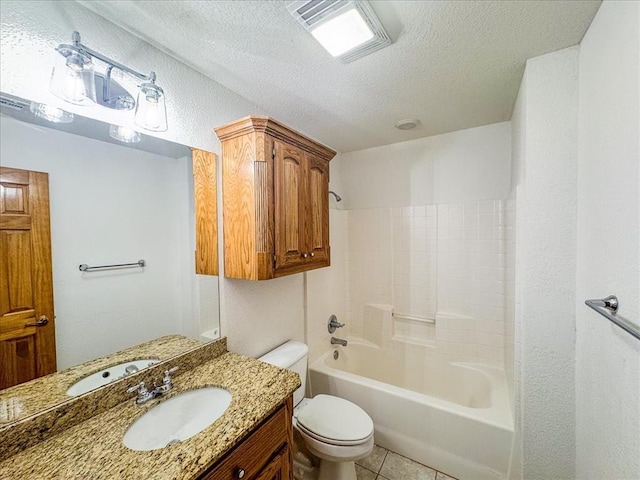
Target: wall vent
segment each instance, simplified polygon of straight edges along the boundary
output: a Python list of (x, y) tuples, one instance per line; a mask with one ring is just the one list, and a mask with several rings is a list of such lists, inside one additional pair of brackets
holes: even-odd
[(0, 106), (10, 108), (17, 111), (21, 111), (30, 106), (26, 103), (25, 103), (12, 99), (2, 95), (0, 98)]
[(299, 0), (288, 3), (288, 11), (309, 31), (322, 22), (330, 19), (354, 7), (358, 10), (371, 29), (374, 34), (373, 38), (367, 42), (352, 49), (337, 57), (345, 64), (367, 55), (390, 44), (391, 41), (379, 19), (367, 1), (359, 0)]

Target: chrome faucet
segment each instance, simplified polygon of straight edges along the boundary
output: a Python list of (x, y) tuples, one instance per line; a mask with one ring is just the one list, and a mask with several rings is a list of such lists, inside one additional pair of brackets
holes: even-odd
[(145, 382), (141, 382), (138, 384), (127, 389), (127, 393), (132, 393), (137, 392), (136, 404), (142, 404), (147, 402), (170, 391), (173, 385), (172, 383), (171, 374), (178, 370), (178, 367), (174, 367), (165, 371), (162, 384), (158, 386), (154, 382), (152, 391), (146, 388)]
[(345, 326), (345, 324), (338, 322), (336, 315), (331, 315), (327, 325), (329, 334), (330, 333), (334, 333), (337, 328), (341, 328)]
[(341, 339), (335, 337), (331, 337), (330, 343), (332, 344), (330, 345), (335, 345), (337, 344), (346, 347), (348, 343), (347, 340)]
[(155, 397), (154, 393), (146, 388), (145, 382), (140, 382), (140, 383), (127, 389), (127, 393), (132, 393), (137, 392), (136, 404), (142, 404), (147, 402)]

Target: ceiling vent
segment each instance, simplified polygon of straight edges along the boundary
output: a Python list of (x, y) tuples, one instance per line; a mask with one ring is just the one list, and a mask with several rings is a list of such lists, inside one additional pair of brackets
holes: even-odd
[[(368, 2), (355, 0), (301, 0), (288, 3), (288, 11), (333, 55), (344, 63), (348, 63), (389, 45), (391, 41), (384, 28)], [(355, 26), (348, 26), (349, 31), (339, 30), (345, 27), (347, 20), (355, 20)]]

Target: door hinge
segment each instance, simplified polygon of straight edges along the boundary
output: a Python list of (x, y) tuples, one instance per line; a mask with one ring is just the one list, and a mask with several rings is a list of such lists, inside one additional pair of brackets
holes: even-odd
[(272, 160), (275, 160), (276, 154), (275, 143), (272, 148)]
[(277, 263), (277, 255), (274, 254), (273, 257), (273, 264), (274, 268), (276, 267)]

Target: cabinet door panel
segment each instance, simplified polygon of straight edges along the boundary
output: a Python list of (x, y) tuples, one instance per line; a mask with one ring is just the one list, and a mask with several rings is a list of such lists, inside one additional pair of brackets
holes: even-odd
[(285, 445), (281, 450), (264, 468), (256, 477), (255, 480), (290, 480), (289, 457), (289, 446)]
[(308, 200), (308, 212), (307, 216), (308, 222), (306, 226), (307, 249), (312, 255), (308, 262), (329, 265), (329, 211), (328, 200), (329, 166), (327, 162), (312, 156), (308, 156), (308, 179), (309, 183)]
[(300, 210), (300, 171), (302, 167), (294, 157), (285, 157), (284, 162), (284, 182), (286, 189), (284, 196), (284, 222), (285, 234), (284, 238), (285, 244), (285, 249), (287, 253), (300, 251), (300, 218), (299, 214)]
[(304, 261), (303, 255), (305, 252), (303, 219), (305, 214), (304, 208), (305, 188), (304, 156), (299, 150), (279, 141), (275, 141), (275, 173), (276, 177), (275, 188), (275, 270), (291, 268), (301, 265)]

